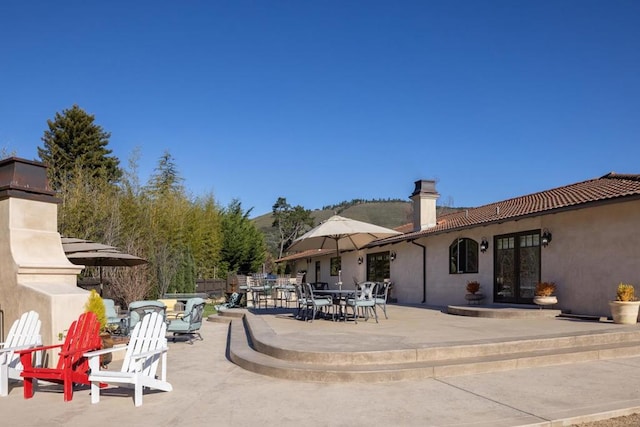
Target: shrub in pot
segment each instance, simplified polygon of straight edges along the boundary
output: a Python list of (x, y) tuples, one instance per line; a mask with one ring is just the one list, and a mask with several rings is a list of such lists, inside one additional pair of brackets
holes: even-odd
[[(114, 342), (108, 329), (107, 328), (107, 323), (106, 308), (100, 295), (95, 290), (91, 290), (87, 301), (85, 304), (85, 312), (94, 312), (100, 324), (100, 328), (99, 332), (102, 340), (102, 348), (108, 348), (113, 347)], [(101, 365), (104, 366), (108, 365), (112, 359), (112, 354), (110, 353), (101, 356)]]
[(623, 324), (636, 324), (640, 307), (640, 303), (635, 296), (634, 287), (633, 285), (625, 283), (620, 283), (617, 288), (616, 293), (616, 300), (609, 302), (612, 316), (614, 323)]
[(556, 289), (556, 284), (553, 282), (539, 282), (536, 286), (533, 302), (541, 306), (557, 304), (557, 297), (553, 295)]
[(474, 303), (480, 303), (484, 299), (484, 295), (479, 292), (481, 286), (479, 282), (475, 281), (469, 281), (466, 286), (467, 293), (465, 297), (469, 304)]
[(475, 281), (469, 281), (466, 286), (466, 291), (471, 294), (475, 294), (479, 291), (480, 287), (480, 286), (479, 282)]

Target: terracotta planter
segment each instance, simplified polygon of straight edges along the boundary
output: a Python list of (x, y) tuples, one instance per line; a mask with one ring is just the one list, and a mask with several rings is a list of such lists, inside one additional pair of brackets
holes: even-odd
[(611, 312), (614, 323), (621, 324), (636, 324), (640, 307), (640, 301), (609, 301)]
[[(114, 344), (114, 341), (110, 333), (101, 333), (100, 335), (102, 342), (102, 348), (112, 348)], [(102, 367), (106, 367), (112, 360), (112, 353), (108, 353), (101, 356), (100, 357)]]

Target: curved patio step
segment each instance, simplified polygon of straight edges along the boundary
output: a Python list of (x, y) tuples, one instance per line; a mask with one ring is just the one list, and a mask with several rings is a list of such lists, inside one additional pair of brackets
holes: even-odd
[[(640, 339), (637, 333), (607, 334), (596, 334), (591, 340), (592, 344), (587, 345), (588, 340), (584, 340), (584, 345), (573, 347), (549, 347), (542, 350), (514, 351), (481, 355), (493, 352), (484, 347), (488, 344), (469, 345), (464, 347), (477, 347), (473, 352), (475, 356), (460, 357), (460, 352), (449, 352), (450, 347), (443, 347), (431, 354), (449, 354), (453, 357), (405, 361), (398, 361), (392, 352), (374, 352), (376, 357), (368, 357), (366, 352), (351, 352), (350, 357), (344, 357), (341, 363), (335, 363), (335, 354), (318, 357), (319, 352), (312, 352), (306, 355), (302, 352), (297, 352), (298, 358), (283, 358), (257, 351), (246, 321), (235, 319), (230, 323), (229, 344), (229, 353), (231, 361), (247, 370), (264, 375), (285, 379), (305, 381), (356, 382), (378, 382), (445, 377), (572, 363), (640, 355)], [(277, 356), (294, 354), (282, 351), (276, 352)], [(355, 361), (368, 360), (369, 363), (349, 363)]]
[(457, 315), (473, 317), (510, 319), (525, 319), (548, 318), (553, 318), (562, 315), (562, 311), (557, 309), (541, 309), (539, 308), (526, 310), (521, 307), (513, 307), (501, 305), (481, 306), (470, 305), (462, 306), (449, 305), (447, 308), (447, 313)]

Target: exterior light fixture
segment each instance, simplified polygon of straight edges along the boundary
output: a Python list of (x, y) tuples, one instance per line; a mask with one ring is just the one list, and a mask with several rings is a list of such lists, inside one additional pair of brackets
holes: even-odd
[(544, 229), (543, 232), (543, 234), (541, 236), (541, 243), (543, 247), (547, 247), (548, 245), (552, 240), (552, 234), (548, 229)]
[(395, 261), (396, 257), (396, 253), (397, 252), (394, 251), (390, 252), (390, 259), (391, 261)]
[(486, 252), (489, 246), (489, 243), (486, 237), (482, 237), (482, 239), (480, 245), (480, 249), (482, 253)]
[(360, 256), (357, 261), (359, 265), (363, 263), (363, 258), (364, 257)]

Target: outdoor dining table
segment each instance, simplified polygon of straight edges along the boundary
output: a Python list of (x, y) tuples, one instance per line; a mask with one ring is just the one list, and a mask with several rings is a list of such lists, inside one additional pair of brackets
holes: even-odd
[(337, 305), (339, 308), (339, 314), (338, 319), (346, 320), (346, 312), (343, 312), (343, 307), (346, 307), (346, 302), (349, 297), (355, 297), (356, 290), (354, 289), (346, 290), (348, 289), (327, 289), (325, 290), (320, 290), (314, 291), (314, 295), (327, 295), (332, 296), (334, 305)]

